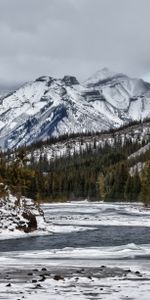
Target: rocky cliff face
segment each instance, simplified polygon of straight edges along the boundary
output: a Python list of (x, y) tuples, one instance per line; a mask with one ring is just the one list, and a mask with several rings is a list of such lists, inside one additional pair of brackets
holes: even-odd
[(95, 74), (82, 84), (73, 76), (65, 76), (61, 79), (57, 79), (47, 76), (43, 76), (38, 78), (34, 81), (26, 84), (10, 94), (0, 98), (0, 146), (4, 149), (17, 147), (25, 144), (29, 144), (38, 140), (45, 140), (52, 136), (58, 136), (66, 133), (91, 132), (106, 130), (117, 127), (134, 120), (142, 120), (150, 116), (150, 84), (147, 83), (140, 79), (132, 79), (123, 74), (117, 74), (106, 69), (103, 69)]
[(35, 205), (33, 201), (22, 197), (19, 202), (19, 204), (17, 198), (9, 194), (9, 195), (4, 198), (0, 198), (0, 238), (9, 238), (24, 236), (25, 233), (37, 232), (44, 231), (46, 227), (46, 223), (45, 222), (43, 213), (39, 206)]

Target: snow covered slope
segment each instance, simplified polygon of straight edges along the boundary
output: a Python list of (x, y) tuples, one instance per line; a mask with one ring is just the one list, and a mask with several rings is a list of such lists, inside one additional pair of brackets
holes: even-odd
[(36, 161), (40, 161), (40, 157), (46, 157), (49, 161), (60, 157), (68, 156), (72, 156), (76, 153), (84, 152), (89, 147), (95, 151), (95, 148), (102, 147), (102, 148), (107, 145), (113, 146), (116, 142), (121, 141), (122, 145), (123, 145), (125, 141), (131, 141), (134, 143), (138, 142), (140, 149), (133, 154), (129, 156), (129, 159), (139, 156), (144, 153), (150, 149), (150, 121), (139, 123), (134, 125), (126, 126), (126, 128), (118, 129), (111, 133), (101, 133), (84, 136), (81, 137), (79, 136), (68, 138), (61, 141), (54, 141), (53, 143), (40, 145), (35, 145), (34, 150), (27, 150), (28, 159), (30, 160), (33, 156)]
[[(133, 79), (123, 74), (117, 74), (105, 68), (95, 74), (86, 81), (85, 84), (87, 87), (92, 88), (98, 91), (103, 97), (107, 101), (103, 107), (105, 114), (109, 110), (114, 114), (112, 115), (116, 115), (122, 120), (138, 120), (143, 119), (150, 116), (150, 84), (145, 82), (141, 79)], [(94, 101), (95, 108), (100, 106), (98, 101)], [(100, 108), (102, 110), (102, 104)]]
[(148, 143), (148, 144), (142, 147), (137, 151), (128, 157), (128, 159), (130, 159), (138, 157), (150, 150), (150, 143)]
[(43, 76), (32, 82), (27, 83), (12, 93), (0, 98), (0, 146), (4, 149), (17, 147), (25, 144), (29, 144), (38, 140), (44, 140), (51, 136), (58, 136), (66, 133), (108, 130), (108, 129), (118, 127), (129, 121), (143, 119), (150, 116), (150, 84), (146, 83), (140, 79), (131, 79), (125, 75), (121, 74), (117, 74), (106, 69), (103, 69), (94, 75), (81, 85), (74, 76), (66, 76), (62, 79), (57, 79), (47, 76)]

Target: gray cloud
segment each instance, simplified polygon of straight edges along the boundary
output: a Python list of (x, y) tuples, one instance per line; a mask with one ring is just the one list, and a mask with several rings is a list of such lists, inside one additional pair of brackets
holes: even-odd
[(150, 73), (150, 40), (149, 36), (150, 20), (149, 16), (150, 4), (150, 0), (49, 0), (0, 0), (0, 83), (6, 85), (10, 85), (33, 79), (42, 74), (61, 77), (65, 74), (75, 74), (80, 80), (84, 79), (97, 70), (104, 67), (108, 67), (113, 70), (126, 73), (132, 76), (143, 76)]

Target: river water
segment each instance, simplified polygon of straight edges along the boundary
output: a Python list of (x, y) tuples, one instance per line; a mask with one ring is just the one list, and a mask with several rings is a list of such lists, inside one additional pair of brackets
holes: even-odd
[[(42, 235), (34, 237), (3, 240), (0, 241), (0, 251), (1, 273), (6, 268), (25, 268), (41, 266), (56, 267), (70, 267), (74, 268), (79, 267), (96, 267), (104, 264), (110, 267), (132, 268), (144, 273), (142, 278), (127, 278), (126, 281), (118, 279), (119, 283), (114, 279), (109, 279), (105, 292), (102, 297), (96, 298), (84, 295), (85, 289), (87, 287), (82, 278), (80, 280), (78, 296), (74, 298), (75, 292), (72, 287), (76, 285), (75, 277), (73, 286), (71, 281), (69, 281), (69, 288), (67, 293), (64, 291), (66, 280), (58, 289), (51, 280), (51, 288), (52, 294), (49, 296), (49, 280), (45, 284), (45, 290), (38, 293), (42, 296), (46, 294), (46, 300), (53, 295), (53, 299), (126, 299), (133, 295), (130, 299), (139, 299), (146, 300), (150, 299), (150, 292), (149, 288), (150, 276), (150, 210), (144, 208), (142, 204), (132, 203), (133, 204), (111, 203), (96, 203), (84, 201), (85, 202), (77, 202), (62, 204), (46, 204), (42, 206), (47, 222), (47, 227), (50, 232), (48, 235)], [(34, 299), (38, 296), (33, 294), (33, 288), (28, 282), (25, 287), (26, 295), (26, 299)], [(0, 299), (14, 299), (2, 282), (3, 295), (0, 294)], [(108, 280), (100, 280), (94, 287), (88, 281), (88, 293), (95, 288), (99, 289), (100, 284), (105, 284)], [(116, 285), (115, 291), (112, 288)], [(123, 298), (126, 292), (127, 297)], [(17, 287), (15, 292), (18, 293)]]
[(142, 205), (136, 204), (109, 204), (97, 203), (80, 202), (76, 203), (43, 205), (43, 208), (48, 225), (49, 228), (53, 227), (57, 229), (54, 234), (40, 236), (34, 237), (0, 241), (0, 252), (37, 250), (54, 249), (62, 249), (66, 247), (78, 248), (93, 247), (105, 247), (125, 245), (133, 243), (137, 245), (144, 244), (150, 244), (150, 211), (143, 208)]

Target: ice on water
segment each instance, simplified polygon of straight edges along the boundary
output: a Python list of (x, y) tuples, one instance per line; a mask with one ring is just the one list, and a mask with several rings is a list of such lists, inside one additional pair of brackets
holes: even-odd
[[(127, 278), (112, 277), (99, 279), (97, 278), (90, 279), (86, 277), (79, 277), (78, 281), (74, 276), (58, 282), (51, 278), (45, 280), (42, 284), (42, 288), (38, 289), (33, 289), (33, 284), (29, 281), (25, 283), (13, 283), (11, 287), (7, 287), (6, 284), (0, 282), (0, 299), (8, 299), (15, 300), (20, 297), (20, 293), (23, 289), (25, 300), (34, 300), (41, 297), (43, 300), (54, 299), (52, 300), (77, 299), (100, 299), (107, 300), (132, 299), (136, 299), (149, 300), (150, 296), (150, 289), (149, 285), (150, 275), (150, 245), (146, 243), (137, 245), (133, 243), (124, 245), (101, 247), (88, 247), (84, 248), (80, 247), (75, 248), (71, 247), (59, 249), (50, 249), (29, 251), (9, 252), (1, 253), (0, 258), (0, 273), (7, 267), (26, 268), (28, 267), (33, 268), (41, 266), (74, 267), (96, 267), (103, 264), (114, 267), (130, 268), (134, 271), (141, 271), (142, 277), (134, 277), (129, 274)], [(146, 209), (140, 204), (133, 203), (131, 204), (111, 203), (107, 204), (103, 203), (91, 203), (86, 201), (82, 202), (77, 202), (62, 204), (47, 204), (43, 206), (48, 225), (52, 232), (64, 233), (66, 228), (66, 233), (69, 232), (91, 229), (95, 229), (97, 225), (108, 225), (125, 226), (129, 225), (136, 226), (150, 226), (150, 211)]]

